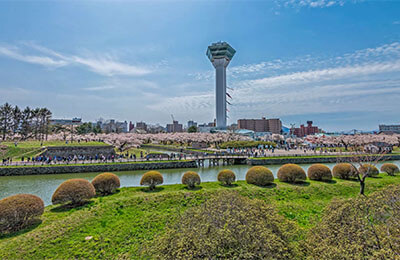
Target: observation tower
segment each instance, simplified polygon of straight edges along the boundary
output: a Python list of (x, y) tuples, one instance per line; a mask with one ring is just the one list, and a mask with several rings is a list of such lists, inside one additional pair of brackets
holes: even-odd
[(209, 59), (213, 65), (216, 71), (216, 127), (219, 129), (225, 129), (227, 126), (227, 102), (226, 98), (227, 94), (226, 89), (226, 69), (230, 62), (236, 52), (228, 43), (224, 42), (218, 42), (210, 45), (207, 50), (206, 54)]

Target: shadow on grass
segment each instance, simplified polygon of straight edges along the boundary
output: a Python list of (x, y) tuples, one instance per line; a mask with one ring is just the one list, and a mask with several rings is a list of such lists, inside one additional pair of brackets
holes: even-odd
[(221, 183), (219, 185), (226, 188), (235, 188), (239, 186), (238, 184), (234, 183), (230, 185), (225, 185)]
[(186, 185), (183, 189), (190, 191), (197, 191), (203, 189), (203, 187), (201, 186), (196, 186), (193, 188), (188, 188)]
[(120, 191), (118, 188), (114, 193), (106, 194), (102, 194), (98, 193), (96, 194), (96, 198), (102, 197), (106, 197), (114, 195), (120, 193)]
[(79, 204), (72, 204), (70, 203), (61, 205), (50, 210), (52, 212), (64, 212), (69, 211), (73, 209), (75, 210), (79, 210), (85, 208), (94, 204), (94, 202), (92, 201), (86, 201)]
[(322, 180), (321, 182), (329, 184), (335, 184), (338, 182), (335, 180), (324, 180), (326, 181)]
[(296, 186), (301, 186), (306, 187), (310, 185), (310, 182), (304, 181), (300, 182), (290, 182), (292, 183), (286, 182), (289, 184)]
[(151, 190), (147, 187), (145, 187), (141, 189), (143, 192), (150, 193), (156, 193), (164, 190), (166, 188), (158, 186), (157, 186), (152, 190)]
[(39, 226), (42, 222), (42, 220), (40, 219), (32, 219), (26, 226), (19, 230), (13, 232), (2, 234), (0, 232), (0, 239), (8, 238), (12, 238), (29, 232), (33, 230)]
[(358, 179), (354, 178), (349, 178), (351, 179), (339, 179), (342, 181), (358, 182), (357, 183), (359, 182)]
[(274, 183), (271, 183), (266, 185), (262, 185), (252, 184), (254, 185), (261, 188), (265, 188), (269, 189), (274, 188), (278, 185)]

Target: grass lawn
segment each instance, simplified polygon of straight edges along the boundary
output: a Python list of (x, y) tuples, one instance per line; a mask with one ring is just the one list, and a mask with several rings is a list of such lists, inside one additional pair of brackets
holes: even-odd
[(136, 155), (136, 158), (140, 158), (141, 153), (141, 151), (144, 157), (148, 152), (148, 150), (137, 148), (131, 148), (126, 151), (120, 152), (119, 152), (117, 148), (115, 150), (117, 154), (124, 154), (128, 153), (134, 155), (132, 154)]
[(199, 149), (198, 149), (189, 148), (185, 150), (191, 151), (205, 153), (209, 154), (213, 154), (215, 153), (214, 151)]
[(6, 148), (1, 150), (0, 155), (0, 160), (2, 160), (4, 158), (11, 158), (15, 161), (20, 161), (22, 157), (28, 158), (26, 157), (31, 157), (39, 155), (42, 151), (43, 150), (39, 147), (20, 148), (18, 147), (8, 147)]
[(392, 153), (400, 153), (400, 147), (396, 146), (394, 146), (393, 149)]
[[(43, 146), (97, 146), (108, 145), (103, 142), (82, 142), (78, 143), (77, 141), (72, 142), (74, 143), (68, 142), (68, 144), (64, 141), (42, 141), (44, 142), (36, 141), (20, 141), (22, 142), (17, 142), (17, 147), (20, 148), (39, 148)], [(5, 145), (9, 147), (15, 147), (14, 142), (1, 142), (0, 145)]]
[[(139, 259), (144, 257), (140, 252), (142, 247), (158, 236), (162, 234), (167, 223), (176, 221), (180, 213), (191, 207), (201, 204), (212, 194), (222, 190), (235, 190), (245, 196), (261, 199), (276, 206), (280, 214), (300, 225), (300, 237), (318, 221), (326, 205), (334, 198), (346, 198), (358, 196), (359, 185), (356, 181), (335, 180), (330, 183), (308, 181), (300, 185), (285, 184), (275, 180), (275, 185), (270, 187), (259, 187), (247, 184), (243, 181), (238, 182), (230, 189), (213, 182), (201, 184), (201, 188), (194, 191), (189, 191), (182, 185), (159, 186), (155, 192), (149, 192), (141, 187), (123, 188), (117, 194), (93, 199), (91, 203), (80, 208), (69, 210), (62, 210), (53, 206), (46, 207), (45, 214), (40, 218), (44, 221), (35, 227), (28, 229), (7, 237), (0, 238), (0, 259), (42, 259), (46, 258), (65, 259), (83, 258), (98, 259)], [(381, 174), (376, 178), (368, 178), (366, 188), (368, 194), (390, 184), (400, 184), (400, 176), (392, 177)]]
[(167, 145), (163, 144), (156, 144), (150, 143), (148, 144), (144, 144), (140, 145), (143, 147), (150, 146), (156, 146), (161, 148), (161, 147), (166, 149), (169, 148), (181, 149), (186, 147), (186, 145), (174, 144)]

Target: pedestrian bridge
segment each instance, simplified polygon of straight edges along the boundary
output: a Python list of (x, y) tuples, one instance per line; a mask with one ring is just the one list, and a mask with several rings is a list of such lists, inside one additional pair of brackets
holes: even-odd
[(205, 161), (208, 160), (210, 166), (217, 166), (221, 164), (224, 165), (245, 164), (247, 163), (248, 156), (240, 155), (241, 156), (235, 155), (209, 155), (205, 156), (196, 156), (189, 158), (195, 160), (197, 164), (199, 167), (203, 167), (205, 165)]

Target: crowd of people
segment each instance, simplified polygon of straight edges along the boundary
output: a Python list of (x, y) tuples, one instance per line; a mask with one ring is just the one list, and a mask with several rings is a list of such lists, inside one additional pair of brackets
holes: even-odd
[(204, 157), (215, 156), (234, 156), (259, 157), (282, 156), (322, 155), (323, 154), (345, 154), (342, 150), (330, 149), (326, 147), (291, 147), (287, 146), (275, 148), (275, 147), (266, 145), (252, 148), (229, 148), (223, 151), (219, 150), (204, 152), (183, 151), (174, 153), (147, 153), (142, 151), (138, 154), (126, 152), (127, 153), (105, 155), (101, 154), (89, 155), (48, 156), (41, 155), (33, 157), (22, 157), (20, 161), (15, 161), (11, 158), (6, 158), (2, 159), (2, 165), (37, 165), (72, 164), (99, 163), (125, 162), (134, 161), (180, 160), (204, 158)]
[(11, 158), (6, 158), (2, 159), (2, 166), (19, 165), (45, 165), (68, 164), (74, 164), (107, 163), (118, 162), (141, 161), (146, 161), (169, 160), (185, 160), (192, 156), (185, 154), (181, 153), (161, 154), (157, 154), (153, 156), (148, 156), (148, 154), (141, 152), (139, 157), (138, 155), (129, 153), (108, 155), (98, 154), (92, 156), (84, 155), (55, 156), (46, 156), (42, 155), (34, 157), (22, 157), (20, 161), (16, 161)]
[(257, 157), (280, 156), (288, 155), (293, 156), (312, 155), (333, 154), (346, 154), (340, 149), (330, 149), (326, 147), (320, 147), (300, 146), (302, 147), (295, 146), (291, 147), (287, 146), (279, 147), (278, 148), (271, 146), (258, 146), (260, 147), (246, 148), (228, 148), (226, 152), (231, 155), (242, 155), (250, 157)]

